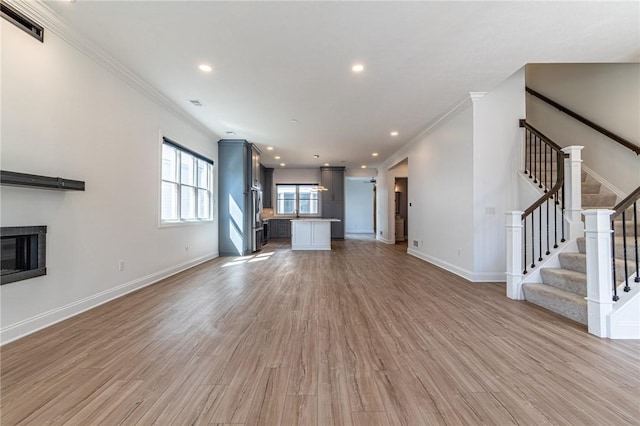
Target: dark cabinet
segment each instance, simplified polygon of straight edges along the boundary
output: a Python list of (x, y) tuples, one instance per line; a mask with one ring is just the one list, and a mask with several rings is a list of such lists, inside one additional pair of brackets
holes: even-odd
[(344, 207), (344, 191), (345, 167), (321, 167), (321, 185), (327, 189), (322, 192), (322, 218), (333, 218), (340, 219), (340, 222), (331, 222), (331, 235), (332, 239), (344, 239), (344, 220), (345, 216)]
[(291, 219), (269, 219), (269, 238), (291, 238)]
[(220, 256), (229, 256), (246, 255), (256, 250), (257, 234), (261, 234), (261, 230), (256, 228), (254, 219), (255, 215), (256, 191), (251, 188), (260, 184), (259, 161), (260, 152), (258, 148), (244, 140), (222, 140), (218, 141), (219, 169), (218, 187), (219, 195), (219, 250)]
[(262, 167), (262, 180), (263, 202), (263, 208), (273, 208), (273, 202), (272, 204), (273, 194), (273, 179), (274, 169)]

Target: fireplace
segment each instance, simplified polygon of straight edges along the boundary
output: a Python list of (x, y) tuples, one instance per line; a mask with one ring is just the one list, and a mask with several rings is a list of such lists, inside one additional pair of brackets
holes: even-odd
[(0, 281), (2, 285), (39, 276), (46, 275), (46, 238), (47, 226), (30, 226), (28, 227), (4, 227), (0, 228), (0, 238), (1, 242), (0, 261), (1, 270)]

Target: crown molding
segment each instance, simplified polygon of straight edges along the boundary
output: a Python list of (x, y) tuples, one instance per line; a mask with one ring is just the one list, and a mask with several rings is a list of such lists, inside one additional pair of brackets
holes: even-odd
[[(148, 98), (206, 134), (214, 138), (219, 138), (215, 133), (150, 84), (115, 59), (103, 49), (72, 27), (55, 12), (40, 0), (7, 0), (8, 4), (37, 22), (45, 28), (94, 61)], [(47, 36), (45, 32), (45, 44)]]
[(414, 137), (405, 145), (398, 150), (382, 163), (379, 169), (383, 171), (391, 168), (408, 156), (409, 153), (414, 146), (423, 139), (436, 128), (455, 116), (456, 114), (472, 104), (472, 100), (470, 96), (465, 98), (444, 114), (429, 123)]
[(470, 98), (473, 103), (474, 104), (478, 103), (488, 92), (469, 92)]

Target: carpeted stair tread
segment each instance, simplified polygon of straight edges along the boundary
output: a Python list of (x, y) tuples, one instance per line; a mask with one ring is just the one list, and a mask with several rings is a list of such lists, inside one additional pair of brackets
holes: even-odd
[(583, 209), (596, 208), (610, 208), (615, 206), (617, 198), (617, 194), (582, 194), (582, 203)]
[[(627, 260), (635, 260), (635, 241), (633, 237), (626, 237), (627, 245)], [(623, 237), (614, 237), (615, 245), (615, 253), (617, 259), (624, 259), (623, 241)], [(578, 249), (580, 253), (586, 253), (586, 241), (584, 237), (576, 238)]]
[(587, 276), (583, 273), (560, 268), (543, 268), (540, 272), (544, 284), (569, 292), (580, 295), (585, 296), (587, 295)]
[(558, 314), (583, 324), (587, 324), (587, 303), (583, 296), (568, 292), (545, 284), (537, 283), (525, 283), (523, 286), (523, 292), (527, 301), (535, 304)]
[[(625, 222), (625, 226), (627, 234), (627, 236), (634, 236), (634, 223), (632, 215), (630, 218), (626, 218)], [(614, 229), (617, 235), (622, 235), (622, 222), (621, 218), (614, 221)], [(640, 236), (640, 216), (639, 218), (636, 227), (638, 235)]]
[[(562, 269), (578, 272), (586, 274), (586, 254), (580, 253), (559, 253), (559, 259)], [(625, 272), (625, 263), (623, 259), (616, 259), (615, 263), (616, 265), (616, 277), (621, 279), (619, 281), (623, 279)], [(627, 272), (628, 276), (632, 276), (635, 272), (635, 262), (627, 262)]]
[(582, 253), (559, 253), (559, 259), (561, 268), (573, 271), (582, 273), (586, 273), (586, 254)]
[(584, 181), (586, 182), (582, 182), (581, 189), (582, 194), (599, 194), (601, 189), (601, 185), (599, 182), (595, 181)]

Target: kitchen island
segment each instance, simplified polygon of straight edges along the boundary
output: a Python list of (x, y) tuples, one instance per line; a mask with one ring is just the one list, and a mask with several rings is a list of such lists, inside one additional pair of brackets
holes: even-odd
[(302, 219), (291, 219), (291, 238), (292, 250), (331, 250), (331, 222), (340, 222), (339, 219), (306, 218)]

